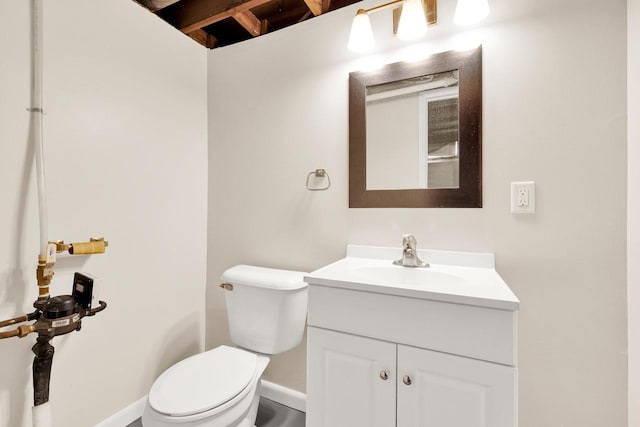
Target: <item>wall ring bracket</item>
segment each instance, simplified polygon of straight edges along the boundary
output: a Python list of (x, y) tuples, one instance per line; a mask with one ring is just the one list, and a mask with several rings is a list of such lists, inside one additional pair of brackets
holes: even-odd
[[(311, 191), (321, 191), (329, 189), (331, 185), (329, 174), (327, 173), (325, 169), (317, 169), (309, 173), (306, 180), (306, 188)], [(310, 181), (312, 177), (320, 179), (321, 178), (326, 178), (327, 184), (323, 187), (315, 188), (310, 185)]]

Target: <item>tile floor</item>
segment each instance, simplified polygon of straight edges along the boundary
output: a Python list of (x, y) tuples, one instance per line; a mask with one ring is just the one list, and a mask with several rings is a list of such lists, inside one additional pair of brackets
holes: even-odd
[[(305, 415), (304, 413), (264, 398), (261, 398), (256, 423), (256, 427), (305, 427)], [(143, 427), (140, 418), (127, 426), (128, 427)]]
[(305, 413), (301, 412), (265, 398), (261, 398), (256, 423), (256, 427), (305, 427)]

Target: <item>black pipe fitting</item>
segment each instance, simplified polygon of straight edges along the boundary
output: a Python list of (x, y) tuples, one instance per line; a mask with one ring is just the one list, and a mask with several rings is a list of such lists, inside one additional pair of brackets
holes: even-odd
[(49, 390), (51, 371), (54, 352), (54, 348), (49, 342), (53, 337), (45, 335), (39, 335), (36, 344), (31, 348), (35, 355), (33, 363), (33, 378), (34, 400), (34, 406), (40, 405), (49, 401)]

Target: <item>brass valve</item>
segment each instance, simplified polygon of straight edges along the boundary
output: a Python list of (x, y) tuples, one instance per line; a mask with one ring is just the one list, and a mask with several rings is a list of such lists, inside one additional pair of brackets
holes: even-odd
[(35, 331), (35, 326), (33, 325), (22, 325), (17, 328), (18, 332), (18, 333), (17, 337), (22, 338), (26, 336)]
[(57, 253), (68, 251), (71, 255), (94, 254), (104, 253), (107, 246), (108, 248), (108, 242), (102, 237), (97, 238), (90, 238), (89, 242), (78, 242), (69, 244), (65, 244), (64, 240), (59, 240), (51, 243), (56, 245), (56, 251)]
[[(45, 301), (49, 298), (49, 286), (55, 273), (54, 273), (53, 269), (56, 259), (56, 253), (54, 247), (55, 244), (50, 243), (47, 247), (46, 255), (38, 255), (38, 265), (36, 271), (36, 277), (39, 290), (38, 299), (35, 304), (39, 304)], [(37, 308), (41, 308), (38, 305)]]
[(58, 253), (63, 252), (69, 250), (70, 245), (64, 243), (64, 240), (60, 240), (53, 242), (49, 242), (50, 244), (52, 243), (56, 245), (56, 252)]
[(90, 238), (90, 242), (85, 242), (73, 243), (69, 245), (69, 253), (74, 255), (89, 254), (97, 254), (104, 253), (108, 243), (103, 237), (98, 238)]
[(53, 268), (53, 264), (44, 262), (43, 264), (39, 261), (36, 273), (37, 278), (37, 282), (39, 286), (48, 286), (53, 278), (54, 273)]
[(50, 296), (49, 289), (54, 274), (53, 267), (56, 261), (56, 254), (61, 252), (68, 251), (71, 255), (94, 254), (104, 253), (108, 243), (102, 236), (98, 238), (90, 238), (89, 242), (82, 242), (67, 244), (62, 240), (48, 242), (45, 255), (39, 255), (36, 273), (37, 284), (39, 289), (38, 300), (33, 304), (36, 308), (41, 309)]

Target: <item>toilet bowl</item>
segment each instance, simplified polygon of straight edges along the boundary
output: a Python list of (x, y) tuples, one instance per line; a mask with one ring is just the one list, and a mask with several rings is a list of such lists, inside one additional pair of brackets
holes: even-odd
[(221, 346), (186, 359), (168, 369), (156, 380), (149, 394), (143, 416), (143, 427), (159, 427), (180, 425), (187, 427), (230, 427), (242, 425), (242, 421), (248, 418), (255, 418), (259, 396), (260, 379), (269, 361), (268, 357), (232, 347)]
[(154, 383), (149, 393), (141, 422), (145, 427), (254, 427), (259, 402), (261, 377), (270, 360), (269, 355), (286, 351), (298, 345), (302, 338), (306, 316), (307, 298), (307, 287), (302, 278), (305, 273), (241, 265), (227, 270), (222, 276), (232, 341), (243, 348), (236, 348), (223, 345), (180, 361), (162, 373)]

